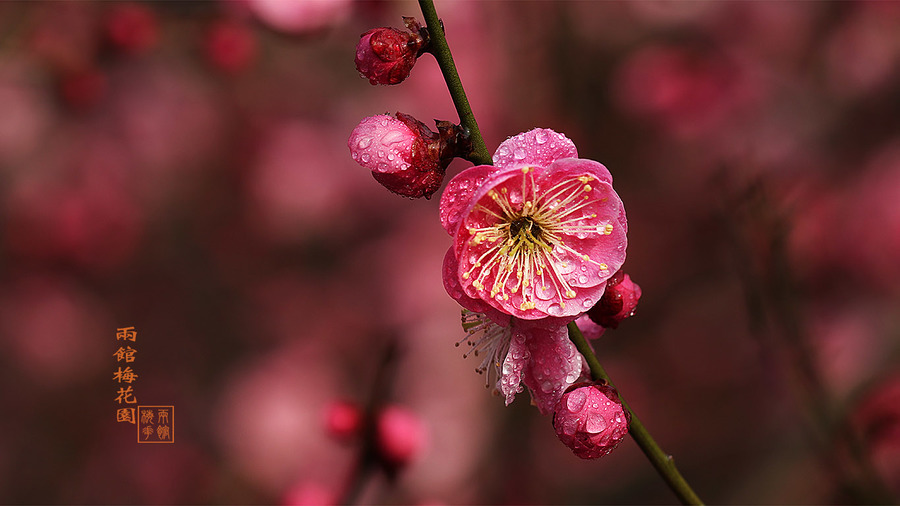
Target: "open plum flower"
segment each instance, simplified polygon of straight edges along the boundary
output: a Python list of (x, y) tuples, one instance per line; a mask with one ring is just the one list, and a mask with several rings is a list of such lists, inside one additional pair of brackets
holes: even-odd
[[(625, 262), (627, 223), (623, 203), (612, 187), (612, 178), (608, 170), (598, 162), (578, 158), (574, 143), (563, 135), (547, 129), (534, 129), (511, 138), (502, 143), (493, 157), (494, 166), (477, 166), (464, 170), (449, 182), (440, 202), (441, 222), (454, 241), (445, 259), (444, 274), (447, 290), (464, 308), (483, 313), (486, 306), (519, 319), (532, 320), (554, 317), (570, 321), (596, 304), (604, 293), (606, 282)], [(450, 283), (447, 276), (458, 278)]]
[(463, 322), (471, 352), (484, 357), (477, 371), (497, 377), (496, 387), (509, 405), (525, 383), (541, 413), (550, 414), (563, 392), (581, 376), (586, 364), (567, 335), (566, 324), (590, 309), (603, 295), (608, 280), (625, 261), (627, 223), (623, 204), (613, 189), (611, 173), (600, 163), (577, 158), (577, 150), (571, 140), (553, 130), (535, 129), (505, 140), (493, 156), (493, 166), (476, 166), (463, 171), (449, 182), (440, 203), (442, 225), (455, 239), (444, 260), (443, 277), (446, 291), (471, 313), (464, 312)]

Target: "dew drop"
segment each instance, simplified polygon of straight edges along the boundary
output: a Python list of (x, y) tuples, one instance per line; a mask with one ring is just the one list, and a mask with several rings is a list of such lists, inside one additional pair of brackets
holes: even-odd
[(358, 141), (357, 146), (360, 149), (364, 149), (370, 146), (372, 141), (373, 140), (369, 137), (363, 137)]
[(569, 393), (566, 399), (566, 404), (568, 409), (573, 412), (577, 412), (582, 409), (587, 399), (587, 395), (585, 391), (580, 389), (576, 389)]
[(561, 306), (558, 304), (554, 303), (548, 307), (548, 313), (553, 316), (561, 316), (563, 311)]
[(394, 155), (392, 153), (388, 153), (387, 158), (389, 161), (393, 161), (394, 159)]
[(588, 282), (588, 278), (586, 275), (582, 274), (583, 275), (579, 276), (578, 281), (580, 284), (585, 284)]
[(535, 134), (535, 139), (537, 144), (542, 144), (546, 143), (548, 139), (548, 135), (547, 134), (544, 130), (538, 130)]
[(363, 163), (367, 163), (369, 162), (371, 158), (369, 154), (367, 153), (363, 153), (361, 156), (361, 158)]
[(521, 148), (516, 148), (513, 154), (513, 155), (516, 160), (521, 160), (525, 159), (526, 155), (526, 153), (524, 149), (520, 147)]
[(592, 299), (588, 298), (586, 300), (585, 298), (582, 304), (584, 308), (585, 309), (589, 309), (593, 306), (593, 302)]

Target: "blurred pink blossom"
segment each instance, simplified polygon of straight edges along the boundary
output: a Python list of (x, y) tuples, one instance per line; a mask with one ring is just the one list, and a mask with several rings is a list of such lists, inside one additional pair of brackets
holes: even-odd
[(107, 309), (97, 297), (67, 279), (38, 274), (19, 275), (10, 282), (6, 282), (0, 292), (0, 346), (12, 364), (24, 374), (30, 384), (53, 389), (70, 388), (104, 372), (113, 357), (105, 351), (114, 340), (115, 328)]
[(377, 414), (376, 427), (376, 442), (381, 458), (390, 465), (402, 468), (408, 465), (421, 455), (428, 441), (428, 431), (422, 419), (414, 412), (407, 408), (397, 405), (389, 405)]
[(258, 56), (259, 44), (257, 37), (253, 30), (244, 23), (233, 20), (224, 19), (214, 22), (207, 30), (203, 43), (205, 54), (210, 63), (219, 69), (227, 73), (236, 74), (246, 70), (254, 63)]
[(256, 358), (233, 372), (220, 397), (213, 416), (217, 422), (214, 426), (216, 436), (225, 458), (243, 477), (271, 494), (281, 494), (299, 480), (313, 480), (327, 487), (338, 487), (344, 475), (339, 470), (349, 468), (353, 450), (336, 444), (325, 435), (320, 416), (322, 410), (335, 395), (336, 369), (322, 359), (323, 349), (321, 340), (306, 340), (281, 345), (270, 353)]
[(854, 416), (855, 423), (863, 431), (873, 465), (882, 478), (895, 494), (900, 494), (900, 376), (895, 374), (888, 377), (875, 386), (857, 407)]
[(316, 483), (303, 481), (292, 486), (284, 495), (281, 501), (282, 506), (328, 506), (338, 504), (338, 498), (337, 494), (334, 490), (325, 487)]
[(136, 249), (143, 232), (142, 214), (124, 189), (99, 181), (80, 186), (67, 186), (35, 178), (19, 181), (9, 196), (6, 209), (8, 216), (5, 233), (9, 248), (13, 253), (24, 258), (67, 261), (101, 271), (119, 268), (130, 260)]
[(715, 129), (732, 120), (737, 112), (751, 103), (756, 91), (745, 71), (738, 63), (722, 54), (708, 53), (677, 46), (657, 46), (644, 47), (630, 56), (619, 69), (614, 82), (614, 92), (620, 106), (626, 112), (640, 119), (645, 119), (669, 133), (679, 137), (692, 138)]
[(344, 216), (340, 211), (347, 207), (360, 188), (371, 188), (371, 182), (359, 177), (358, 169), (346, 156), (346, 145), (341, 134), (315, 121), (295, 120), (276, 124), (264, 130), (258, 150), (249, 172), (246, 188), (249, 199), (249, 213), (255, 227), (267, 238), (276, 241), (295, 240), (311, 230), (337, 229)]
[(245, 0), (250, 9), (260, 20), (274, 29), (288, 33), (299, 34), (315, 31), (342, 23), (349, 15), (353, 4), (351, 0), (304, 0), (300, 1), (280, 0)]
[(128, 2), (112, 4), (106, 14), (105, 27), (106, 36), (111, 44), (119, 51), (129, 54), (136, 54), (146, 51), (156, 44), (159, 37), (160, 26), (154, 9), (145, 4)]

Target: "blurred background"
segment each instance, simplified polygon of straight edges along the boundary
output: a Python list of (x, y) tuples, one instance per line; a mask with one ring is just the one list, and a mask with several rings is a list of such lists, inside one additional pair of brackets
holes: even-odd
[[(426, 122), (458, 119), (434, 59), (425, 54), (403, 85), (376, 88), (356, 73), (352, 58), (361, 33), (376, 26), (402, 26), (401, 16), (421, 16), (415, 2), (238, 0), (214, 2), (0, 2), (0, 490), (1, 503), (317, 503), (343, 495), (360, 445), (328, 438), (323, 420), (332, 401), (369, 402), (385, 349), (396, 346), (384, 397), (416, 414), (425, 428), (412, 461), (393, 481), (376, 472), (362, 483), (361, 501), (386, 504), (673, 503), (673, 496), (630, 438), (600, 461), (581, 461), (563, 446), (523, 393), (510, 408), (486, 391), (474, 358), (461, 358), (459, 308), (443, 291), (439, 267), (450, 240), (439, 224), (436, 199), (412, 201), (389, 194), (349, 157), (346, 137), (364, 116), (402, 111)], [(450, 45), (490, 151), (507, 137), (538, 126), (563, 132), (575, 142), (581, 156), (607, 164), (628, 211), (630, 235), (627, 271), (644, 290), (637, 314), (593, 344), (623, 395), (704, 500), (717, 503), (865, 503), (898, 501), (900, 481), (900, 2), (510, 2), (438, 1)], [(116, 421), (116, 328), (136, 329), (133, 393), (139, 405), (174, 405), (175, 444), (138, 444), (133, 424)], [(457, 159), (447, 176), (469, 165)]]

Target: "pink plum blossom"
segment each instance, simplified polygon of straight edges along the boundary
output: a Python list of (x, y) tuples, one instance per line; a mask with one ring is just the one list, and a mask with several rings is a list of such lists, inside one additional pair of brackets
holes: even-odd
[(443, 227), (454, 237), (454, 243), (445, 257), (444, 278), (448, 293), (468, 310), (492, 313), (487, 308), (524, 320), (560, 317), (570, 321), (597, 303), (605, 290), (607, 281), (625, 261), (627, 223), (623, 204), (612, 187), (612, 178), (606, 167), (595, 161), (577, 158), (576, 148), (568, 138), (551, 130), (535, 129), (511, 138), (502, 143), (493, 157), (494, 166), (476, 166), (463, 171), (449, 182), (439, 205)]
[(605, 455), (612, 451), (627, 434), (630, 416), (623, 406), (615, 390), (607, 385), (583, 384), (571, 387), (560, 399), (554, 412), (553, 423), (559, 439), (579, 457), (585, 459), (594, 459)]

